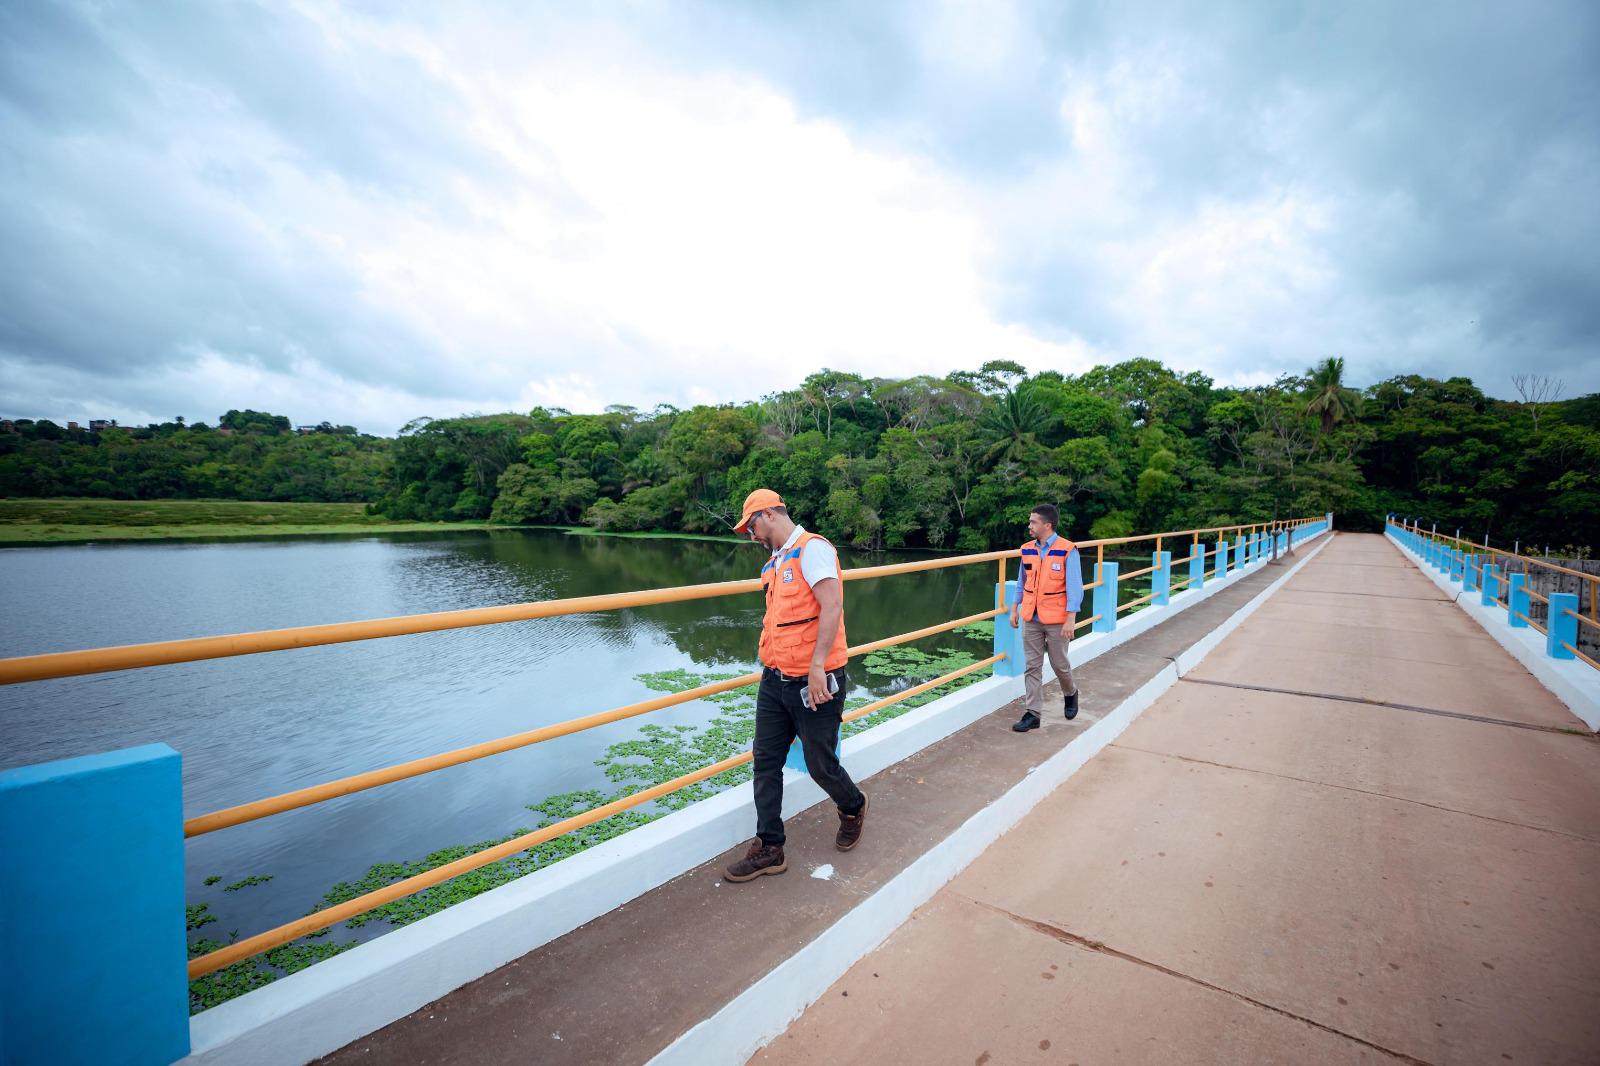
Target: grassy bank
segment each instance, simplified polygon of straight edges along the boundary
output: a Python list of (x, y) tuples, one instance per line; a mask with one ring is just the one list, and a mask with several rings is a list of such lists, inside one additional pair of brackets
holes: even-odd
[(523, 528), (537, 529), (562, 532), (574, 535), (625, 538), (626, 539), (655, 539), (727, 542), (742, 544), (747, 542), (748, 538), (730, 533), (725, 535), (663, 531), (641, 531), (635, 532), (603, 531), (583, 526), (528, 526)]
[(360, 503), (303, 503), (191, 500), (129, 501), (94, 499), (0, 499), (0, 545), (38, 545), (100, 541), (148, 540), (445, 531), (488, 528), (486, 523), (433, 523), (399, 522), (368, 514)]

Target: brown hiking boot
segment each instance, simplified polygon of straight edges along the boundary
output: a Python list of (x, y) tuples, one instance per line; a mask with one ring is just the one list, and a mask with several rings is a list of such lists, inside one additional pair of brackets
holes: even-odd
[(766, 874), (781, 874), (787, 869), (782, 846), (766, 845), (758, 838), (753, 841), (744, 858), (737, 861), (726, 868), (724, 872), (725, 879), (731, 882), (745, 882)]
[(859, 841), (868, 807), (868, 796), (863, 792), (863, 805), (855, 815), (840, 814), (840, 825), (836, 838), (836, 848), (840, 851), (848, 851), (854, 848)]

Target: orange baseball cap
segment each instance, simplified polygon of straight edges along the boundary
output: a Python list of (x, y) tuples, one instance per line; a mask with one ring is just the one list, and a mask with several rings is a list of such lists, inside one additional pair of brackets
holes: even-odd
[(752, 517), (756, 512), (770, 508), (784, 506), (782, 498), (775, 491), (764, 488), (758, 488), (747, 495), (743, 504), (741, 521), (733, 528), (736, 533), (744, 533)]

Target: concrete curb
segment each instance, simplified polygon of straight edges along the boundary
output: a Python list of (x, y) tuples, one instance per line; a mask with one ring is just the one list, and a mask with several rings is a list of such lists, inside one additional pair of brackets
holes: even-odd
[[(190, 1023), (192, 1053), (182, 1063), (272, 1066), (303, 1063), (341, 1048), (725, 852), (750, 836), (753, 791), (747, 783), (320, 963), (195, 1016)], [(853, 777), (863, 780), (969, 725), (1023, 694), (1022, 677), (991, 677), (843, 742), (840, 757)], [(1268, 563), (1262, 560), (1173, 595), (1168, 606), (1137, 611), (1110, 633), (1097, 633), (1072, 641), (1074, 665), (1084, 664), (1206, 600)], [(824, 800), (826, 795), (806, 774), (786, 771), (783, 814), (787, 819)], [(1300, 545), (1305, 549), (1323, 538), (1321, 533)], [(1054, 678), (1046, 662), (1045, 681)]]
[(1108, 744), (1323, 549), (1330, 541), (1317, 544), (1294, 566), (1083, 733), (825, 931), (713, 1015), (679, 1037), (650, 1061), (650, 1066), (699, 1066), (742, 1063), (781, 1032), (858, 960), (876, 948), (932, 896)]
[(1390, 533), (1385, 537), (1409, 559), (1497, 642), (1504, 648), (1593, 732), (1600, 732), (1600, 672), (1579, 660), (1560, 660), (1551, 658), (1546, 651), (1544, 637), (1532, 628), (1515, 629), (1508, 625), (1503, 609), (1481, 605), (1475, 592), (1463, 597), (1463, 587), (1429, 565), (1415, 552)]

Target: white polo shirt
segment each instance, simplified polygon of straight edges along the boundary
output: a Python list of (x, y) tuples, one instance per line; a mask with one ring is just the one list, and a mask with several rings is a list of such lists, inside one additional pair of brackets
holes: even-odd
[[(807, 584), (814, 587), (819, 581), (839, 578), (837, 550), (825, 539), (813, 539), (807, 543), (800, 556), (801, 570)], [(806, 531), (797, 523), (794, 530), (781, 547), (771, 554), (774, 560), (788, 553), (795, 543)]]

